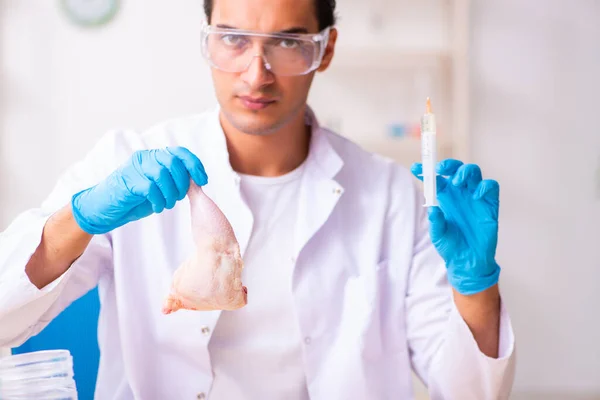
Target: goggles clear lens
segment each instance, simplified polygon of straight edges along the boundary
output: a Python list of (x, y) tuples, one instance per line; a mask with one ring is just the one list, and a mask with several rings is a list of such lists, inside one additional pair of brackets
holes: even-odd
[(329, 27), (317, 34), (269, 34), (233, 29), (219, 28), (205, 25), (202, 31), (202, 48), (204, 56), (212, 66), (226, 72), (238, 73), (247, 70), (255, 57), (261, 57), (266, 68), (276, 75), (289, 76), (305, 75), (319, 67), (329, 38)]

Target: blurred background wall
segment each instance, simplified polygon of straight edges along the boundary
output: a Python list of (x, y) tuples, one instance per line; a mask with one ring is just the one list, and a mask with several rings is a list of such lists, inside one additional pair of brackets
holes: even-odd
[(510, 307), (518, 342), (518, 372), (516, 386), (517, 391), (561, 393), (553, 398), (574, 399), (577, 393), (600, 396), (600, 251), (600, 129), (586, 117), (598, 114), (600, 84), (600, 1), (522, 0), (483, 1), (473, 3), (471, 68), (472, 72), (471, 147), (473, 160), (485, 167), (484, 172), (501, 181), (501, 195), (499, 261), (505, 267), (502, 280), (506, 300)]
[[(600, 135), (596, 97), (600, 91), (600, 0), (473, 0), (468, 7), (468, 88), (467, 161), (481, 164), (484, 174), (501, 182), (501, 216), (498, 260), (504, 268), (501, 283), (517, 336), (518, 364), (514, 399), (600, 399)], [(201, 0), (124, 0), (116, 18), (103, 28), (85, 29), (69, 23), (56, 1), (0, 0), (0, 231), (21, 211), (39, 204), (65, 168), (83, 155), (107, 129), (118, 127), (143, 129), (166, 118), (198, 112), (215, 104), (209, 72), (199, 53), (200, 20), (203, 16)], [(367, 3), (382, 10), (403, 8), (407, 14), (426, 6), (430, 11), (412, 19), (415, 27), (425, 27), (424, 31), (447, 32), (435, 23), (429, 28), (427, 16), (448, 14), (451, 0), (405, 1), (379, 0)], [(358, 105), (350, 95), (336, 96), (338, 115), (326, 115), (326, 122), (344, 128), (345, 110)], [(342, 19), (361, 20), (365, 1), (339, 0)], [(324, 75), (316, 80), (312, 101), (326, 114), (327, 102), (320, 96), (331, 83)], [(366, 71), (362, 81), (387, 86), (391, 77)], [(369, 132), (352, 132), (352, 139), (369, 144)], [(398, 153), (397, 161), (408, 164), (418, 153)], [(365, 105), (380, 98), (374, 91), (361, 97)], [(374, 124), (386, 125), (379, 114), (371, 114)], [(451, 109), (442, 104), (441, 114), (452, 118)], [(420, 41), (417, 36), (397, 40)], [(446, 90), (440, 85), (440, 98)]]

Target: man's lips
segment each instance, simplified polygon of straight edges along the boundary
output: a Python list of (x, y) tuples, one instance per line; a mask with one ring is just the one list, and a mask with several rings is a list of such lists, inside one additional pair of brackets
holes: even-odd
[(265, 108), (277, 101), (272, 98), (262, 97), (238, 96), (244, 106), (249, 109), (254, 110), (260, 110)]

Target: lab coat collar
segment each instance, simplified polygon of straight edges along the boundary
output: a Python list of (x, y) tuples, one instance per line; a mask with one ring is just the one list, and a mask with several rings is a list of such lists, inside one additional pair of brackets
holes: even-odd
[[(326, 222), (344, 192), (344, 187), (334, 179), (343, 166), (343, 161), (332, 145), (329, 138), (330, 133), (326, 129), (321, 127), (313, 110), (307, 105), (305, 115), (305, 123), (311, 126), (311, 135), (308, 154), (305, 164), (305, 169), (299, 194), (299, 218), (295, 229), (294, 248), (294, 260), (298, 257), (308, 242)], [(224, 186), (228, 186), (225, 181), (220, 181), (219, 186), (230, 194), (225, 196), (228, 200), (221, 203), (224, 213), (232, 217), (231, 221), (234, 226), (242, 254), (244, 254), (251, 234), (253, 219), (250, 210), (245, 207), (240, 207), (238, 202), (231, 202), (232, 196), (239, 196), (239, 189), (240, 177), (233, 169), (230, 163), (225, 134), (220, 123), (219, 116), (220, 109), (217, 105), (211, 118), (210, 137), (210, 153), (217, 158), (215, 162), (232, 178), (229, 182), (235, 182), (235, 187), (230, 186), (232, 191), (228, 191)]]
[(316, 170), (320, 171), (323, 177), (332, 178), (339, 172), (343, 165), (342, 159), (332, 146), (327, 135), (327, 131), (321, 127), (319, 122), (313, 110), (307, 105), (305, 118), (306, 124), (311, 126), (311, 139), (309, 147), (309, 152), (306, 164), (311, 166)]
[[(344, 192), (342, 185), (334, 179), (343, 166), (343, 160), (333, 147), (329, 139), (329, 133), (326, 129), (321, 127), (313, 110), (307, 105), (305, 116), (306, 124), (311, 126), (311, 135), (309, 147), (309, 153), (305, 162), (305, 169), (299, 194), (299, 216), (295, 231), (294, 248), (294, 258), (298, 257), (305, 246), (327, 220)], [(232, 179), (218, 182), (222, 190), (230, 194), (224, 196), (228, 199), (220, 204), (226, 215), (231, 217), (242, 254), (244, 254), (251, 234), (253, 219), (250, 210), (245, 207), (240, 207), (238, 202), (231, 202), (232, 196), (239, 196), (239, 189), (240, 177), (233, 169), (229, 160), (226, 138), (219, 119), (219, 107), (215, 107), (210, 130), (210, 153), (216, 157), (216, 161)], [(235, 182), (235, 186), (229, 186), (230, 190), (227, 189), (226, 181)]]

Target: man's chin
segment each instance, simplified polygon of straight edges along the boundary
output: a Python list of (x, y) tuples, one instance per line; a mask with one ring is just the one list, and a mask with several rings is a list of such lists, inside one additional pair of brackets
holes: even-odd
[(285, 124), (280, 119), (274, 118), (261, 112), (256, 113), (248, 112), (224, 112), (225, 117), (234, 128), (240, 132), (252, 135), (263, 136), (273, 134)]

